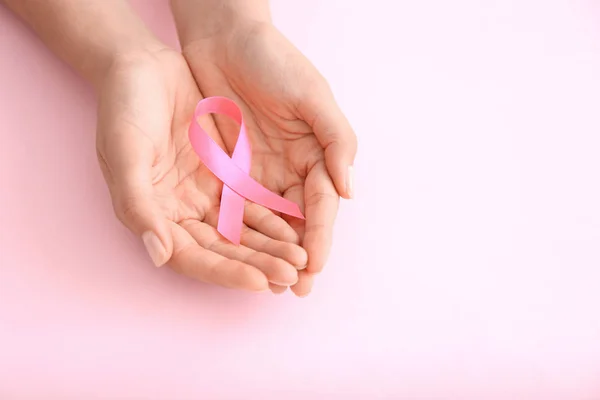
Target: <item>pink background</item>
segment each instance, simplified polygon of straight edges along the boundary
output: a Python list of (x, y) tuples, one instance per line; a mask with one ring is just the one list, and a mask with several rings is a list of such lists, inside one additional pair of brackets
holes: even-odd
[[(0, 10), (0, 399), (16, 399), (539, 399), (600, 400), (600, 19), (600, 5), (590, 0), (429, 0), (425, 1), (275, 0), (273, 6), (276, 23), (326, 74), (359, 136), (357, 200), (342, 203), (331, 261), (308, 298), (237, 293), (193, 282), (166, 269), (153, 269), (140, 244), (113, 217), (108, 195), (97, 165), (94, 148), (95, 104), (91, 91), (4, 9)], [(137, 6), (159, 36), (174, 44), (176, 36), (164, 1), (138, 0)]]

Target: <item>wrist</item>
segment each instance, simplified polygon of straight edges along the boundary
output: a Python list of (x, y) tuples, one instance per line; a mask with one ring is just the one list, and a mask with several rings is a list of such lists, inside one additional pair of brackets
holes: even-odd
[(271, 24), (271, 17), (268, 2), (263, 0), (171, 0), (171, 6), (176, 23), (180, 41), (183, 50), (192, 47), (202, 46), (207, 50), (225, 45), (235, 36), (256, 26)]
[(85, 77), (97, 89), (101, 87), (106, 78), (116, 70), (120, 70), (140, 64), (153, 57), (153, 54), (169, 48), (149, 33), (148, 35), (130, 35), (127, 40), (114, 43), (110, 46), (105, 47), (103, 52), (93, 51), (85, 60), (82, 68), (82, 72)]

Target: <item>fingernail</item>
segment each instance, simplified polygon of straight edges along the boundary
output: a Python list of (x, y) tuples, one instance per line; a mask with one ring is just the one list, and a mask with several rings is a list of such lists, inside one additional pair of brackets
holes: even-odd
[(142, 239), (148, 253), (156, 267), (162, 266), (166, 261), (166, 250), (163, 245), (159, 238), (151, 231), (148, 231), (142, 234)]
[(347, 192), (349, 197), (352, 198), (354, 197), (354, 170), (353, 166), (348, 166), (348, 168), (346, 180), (346, 184)]

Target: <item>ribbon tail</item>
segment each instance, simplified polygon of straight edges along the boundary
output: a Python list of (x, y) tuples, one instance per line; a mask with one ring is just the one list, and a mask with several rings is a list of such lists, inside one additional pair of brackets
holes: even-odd
[[(239, 246), (243, 223), (245, 199), (225, 184), (224, 183), (221, 198), (221, 203), (217, 228), (218, 232), (231, 242)], [(249, 173), (251, 165), (251, 147), (244, 123), (241, 120), (241, 129), (231, 159), (242, 171)]]
[(244, 209), (245, 201), (243, 197), (231, 190), (228, 186), (224, 185), (221, 197), (221, 204), (218, 221), (217, 231), (228, 240), (236, 245), (240, 245), (241, 234), (243, 223)]

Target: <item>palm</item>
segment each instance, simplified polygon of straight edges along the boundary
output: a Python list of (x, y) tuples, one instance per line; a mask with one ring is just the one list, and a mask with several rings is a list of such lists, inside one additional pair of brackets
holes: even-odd
[[(319, 114), (304, 96), (315, 86), (322, 85), (324, 81), (313, 66), (275, 28), (262, 26), (246, 32), (236, 40), (230, 40), (220, 54), (209, 53), (205, 49), (210, 47), (201, 42), (189, 46), (184, 52), (203, 94), (208, 96), (219, 95), (228, 97), (236, 101), (242, 109), (252, 143), (253, 157), (251, 173), (255, 179), (271, 190), (299, 204), (305, 210), (307, 218), (306, 224), (296, 219), (284, 217), (304, 241), (309, 257), (309, 270), (317, 273), (325, 262), (331, 239), (331, 230), (337, 209), (339, 198), (327, 173), (324, 148), (312, 131)], [(215, 118), (227, 150), (233, 151), (238, 128), (225, 118)], [(309, 275), (302, 273), (299, 285), (310, 285)], [(305, 288), (296, 288), (296, 292), (302, 292)]]
[[(245, 221), (250, 227), (243, 231), (242, 246), (235, 246), (222, 239), (215, 229), (219, 211), (221, 184), (200, 162), (190, 145), (187, 132), (193, 110), (201, 95), (183, 58), (175, 52), (165, 51), (154, 55), (152, 62), (144, 61), (141, 68), (125, 68), (126, 73), (115, 73), (106, 90), (120, 91), (119, 96), (107, 95), (101, 98), (122, 99), (118, 104), (109, 101), (100, 103), (98, 146), (100, 160), (116, 204), (125, 204), (121, 213), (126, 223), (129, 215), (138, 211), (139, 205), (128, 206), (118, 182), (122, 174), (111, 173), (115, 169), (123, 168), (123, 164), (131, 164), (126, 175), (133, 174), (138, 182), (148, 177), (149, 185), (145, 196), (150, 197), (155, 209), (165, 220), (173, 240), (173, 257), (170, 263), (175, 269), (200, 279), (234, 287), (259, 287), (264, 276), (272, 283), (287, 285), (295, 283), (297, 279), (296, 270), (290, 264), (300, 267), (306, 264), (305, 252), (291, 243), (298, 238), (283, 221), (259, 206), (251, 205), (247, 207)], [(210, 117), (200, 122), (218, 143), (223, 144)]]
[[(304, 192), (309, 173), (315, 167), (323, 167), (324, 158), (323, 149), (306, 123), (294, 116), (291, 111), (284, 108), (280, 111), (282, 116), (274, 113), (268, 105), (273, 99), (246, 87), (243, 82), (235, 88), (226, 82), (224, 72), (204, 70), (203, 78), (199, 78), (199, 82), (225, 82), (220, 85), (216, 84), (206, 88), (202, 85), (203, 92), (208, 96), (221, 95), (234, 99), (242, 109), (249, 135), (251, 139), (253, 156), (251, 170), (251, 175), (269, 189), (304, 206), (305, 199)], [(216, 116), (215, 120), (227, 151), (232, 152), (235, 146), (239, 128), (231, 121), (225, 117)], [(301, 221), (283, 216), (299, 230), (303, 227)], [(282, 100), (279, 104), (285, 104)]]

